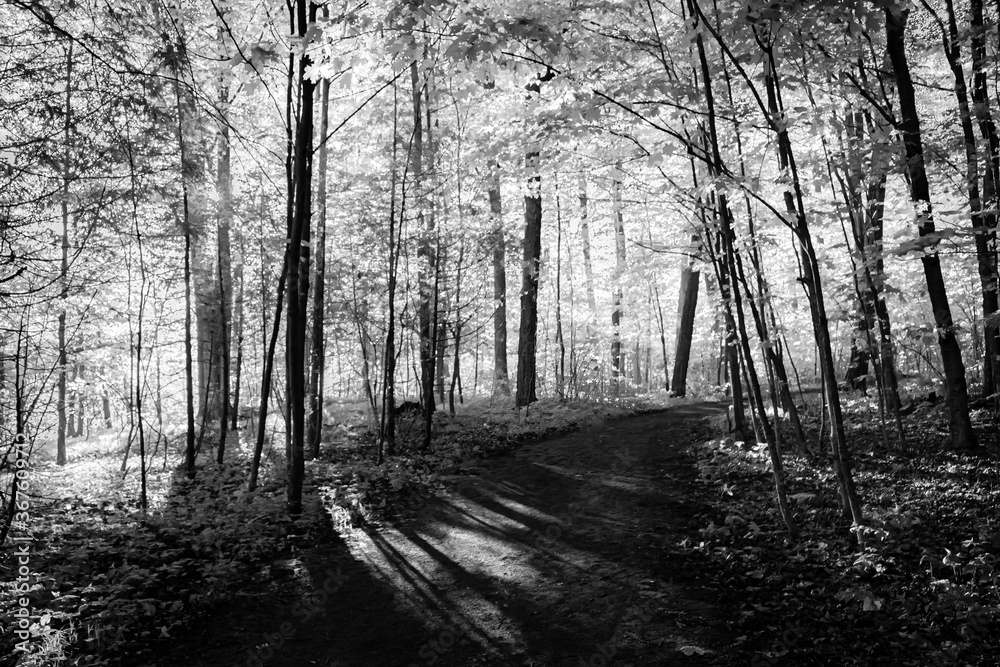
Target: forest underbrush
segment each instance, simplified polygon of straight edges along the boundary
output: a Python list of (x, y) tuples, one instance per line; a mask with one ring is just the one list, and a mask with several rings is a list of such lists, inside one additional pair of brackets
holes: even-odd
[[(666, 406), (668, 399), (624, 397), (600, 402), (544, 399), (519, 412), (508, 402), (475, 400), (462, 406), (456, 416), (435, 415), (432, 447), (420, 450), (418, 415), (403, 415), (398, 422), (397, 454), (381, 465), (374, 463), (375, 439), (358, 404), (331, 405), (322, 457), (307, 463), (307, 490), (316, 493), (298, 520), (287, 517), (281, 433), (274, 434), (265, 452), (258, 491), (248, 493), (246, 483), (252, 452), (251, 428), (232, 433), (223, 466), (200, 459), (195, 482), (186, 479), (181, 469), (181, 444), (157, 443), (146, 459), (147, 512), (140, 509), (140, 479), (136, 446), (123, 467), (125, 439), (118, 433), (103, 432), (69, 442), (67, 465), (59, 467), (43, 448), (33, 461), (27, 525), (14, 525), (11, 532), (13, 550), (0, 555), (0, 624), (17, 630), (19, 598), (27, 598), (32, 615), (22, 623), (29, 640), (17, 648), (22, 638), (8, 631), (0, 641), (0, 666), (84, 665), (153, 664), (188, 630), (229, 606), (254, 603), (276, 593), (296, 575), (289, 555), (332, 515), (336, 522), (376, 521), (403, 503), (413, 503), (447, 484), (448, 475), (473, 470), (479, 460), (523, 442)], [(202, 456), (207, 459), (217, 434), (206, 432)], [(27, 549), (26, 563), (19, 576), (18, 548)]]
[(993, 665), (1000, 650), (1000, 519), (996, 511), (1000, 497), (1000, 464), (995, 420), (983, 409), (972, 415), (983, 451), (981, 455), (960, 455), (948, 450), (946, 406), (916, 397), (905, 420), (906, 448), (885, 447), (875, 398), (844, 397), (846, 431), (867, 524), (853, 530), (842, 514), (832, 463), (816, 446), (820, 441), (819, 397), (814, 397), (806, 418), (807, 434), (819, 462), (811, 463), (786, 451), (787, 490), (802, 536), (790, 542), (774, 503), (774, 484), (765, 446), (746, 447), (722, 437), (694, 446), (703, 483), (713, 491), (715, 513), (688, 545), (707, 554), (722, 568), (722, 588), (734, 591), (732, 626), (740, 652), (753, 658), (753, 665)]

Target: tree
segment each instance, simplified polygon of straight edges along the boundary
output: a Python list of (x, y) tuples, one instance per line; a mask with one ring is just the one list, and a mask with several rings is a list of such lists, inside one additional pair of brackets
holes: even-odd
[(905, 51), (905, 32), (910, 9), (897, 6), (888, 6), (884, 9), (887, 44), (899, 98), (900, 126), (906, 158), (906, 169), (919, 237), (926, 245), (921, 261), (937, 330), (938, 342), (946, 378), (949, 409), (949, 427), (952, 448), (963, 450), (973, 450), (979, 447), (970, 421), (965, 369), (957, 339), (936, 245), (940, 238), (936, 232), (924, 157), (920, 125), (915, 98), (914, 87)]
[[(542, 202), (540, 164), (540, 150), (532, 147), (525, 156), (525, 166), (528, 176), (524, 198), (524, 212), (525, 226), (523, 244), (521, 303), (515, 402), (518, 407), (524, 407), (537, 400), (536, 391), (536, 336), (538, 321), (538, 304), (539, 276), (541, 256)], [(550, 71), (528, 86), (529, 95), (540, 96), (540, 84), (552, 78)]]
[[(312, 162), (313, 148), (313, 114), (315, 83), (307, 73), (312, 60), (308, 52), (299, 57), (297, 79), (299, 113), (296, 122), (295, 158), (293, 167), (294, 209), (287, 246), (288, 286), (286, 327), (287, 331), (287, 351), (288, 399), (291, 422), (291, 443), (288, 464), (288, 510), (293, 515), (301, 512), (305, 448), (305, 363), (306, 317), (309, 287), (309, 256), (311, 221)], [(316, 21), (317, 6), (307, 0), (296, 0), (294, 22), (300, 38), (305, 39), (310, 26)]]
[(494, 307), (493, 316), (494, 342), (494, 390), (506, 396), (510, 394), (507, 351), (506, 265), (505, 248), (506, 242), (503, 223), (500, 184), (499, 164), (495, 162), (488, 167), (488, 194), (492, 232), (493, 290)]
[(613, 284), (612, 335), (611, 361), (612, 367), (612, 379), (617, 383), (624, 372), (621, 345), (621, 328), (623, 292), (622, 283), (626, 267), (626, 241), (624, 229), (621, 188), (622, 188), (621, 161), (615, 163), (612, 187), (612, 194), (615, 237), (615, 264)]

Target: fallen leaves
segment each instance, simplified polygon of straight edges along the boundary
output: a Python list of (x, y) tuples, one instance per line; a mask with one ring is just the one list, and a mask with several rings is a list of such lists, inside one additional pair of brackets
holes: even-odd
[[(845, 408), (851, 431), (857, 485), (862, 495), (869, 524), (849, 531), (841, 516), (832, 467), (785, 457), (788, 493), (804, 536), (797, 544), (788, 541), (774, 503), (769, 464), (763, 455), (718, 438), (694, 448), (705, 494), (716, 507), (691, 544), (720, 567), (718, 586), (732, 592), (732, 603), (738, 610), (732, 630), (746, 638), (738, 648), (749, 658), (766, 657), (769, 664), (910, 665), (991, 664), (1000, 649), (1000, 521), (994, 515), (1000, 500), (1000, 466), (994, 458), (965, 458), (946, 451), (935, 435), (939, 411), (918, 411), (909, 417), (910, 450), (904, 454), (885, 452), (870, 406), (859, 400)], [(996, 439), (992, 428), (982, 438)]]

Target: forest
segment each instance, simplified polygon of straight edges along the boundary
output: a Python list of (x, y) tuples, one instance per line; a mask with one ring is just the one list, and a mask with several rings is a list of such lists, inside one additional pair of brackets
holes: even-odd
[(58, 665), (871, 665), (987, 665), (1000, 650), (1000, 451), (1000, 308), (997, 253), (1000, 165), (1000, 4), (973, 0), (148, 0), (4, 0), (0, 15), (0, 667)]

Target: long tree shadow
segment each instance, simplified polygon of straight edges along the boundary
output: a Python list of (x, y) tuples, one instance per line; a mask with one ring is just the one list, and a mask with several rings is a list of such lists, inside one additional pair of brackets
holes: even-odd
[[(269, 612), (275, 618), (268, 632), (248, 636), (247, 646), (232, 664), (278, 666), (315, 665), (491, 665), (670, 664), (681, 657), (680, 649), (698, 649), (683, 661), (690, 665), (725, 665), (719, 649), (725, 641), (714, 593), (701, 588), (701, 561), (676, 545), (693, 527), (698, 505), (684, 496), (695, 474), (675, 446), (696, 437), (701, 419), (719, 409), (687, 407), (667, 415), (654, 415), (613, 423), (605, 428), (528, 445), (516, 453), (491, 459), (487, 473), (458, 479), (450, 493), (429, 499), (381, 529), (355, 530), (342, 539), (328, 522), (319, 545), (299, 554), (297, 582)], [(273, 628), (289, 630), (276, 639)]]
[[(655, 415), (619, 423), (591, 433), (580, 433), (529, 445), (516, 454), (494, 458), (485, 474), (459, 479), (450, 493), (429, 500), (382, 531), (366, 531), (358, 543), (382, 582), (394, 591), (394, 600), (425, 626), (415, 633), (413, 624), (406, 627), (407, 642), (394, 637), (378, 656), (357, 652), (350, 660), (381, 659), (380, 664), (524, 664), (529, 661), (552, 665), (628, 661), (638, 664), (660, 664), (686, 642), (693, 645), (712, 635), (690, 626), (715, 622), (710, 593), (700, 589), (698, 561), (676, 544), (690, 527), (697, 506), (685, 497), (684, 487), (696, 475), (674, 446), (695, 437), (703, 417), (719, 413), (715, 406), (686, 406), (667, 417)], [(714, 664), (718, 657), (705, 653), (700, 664)]]

